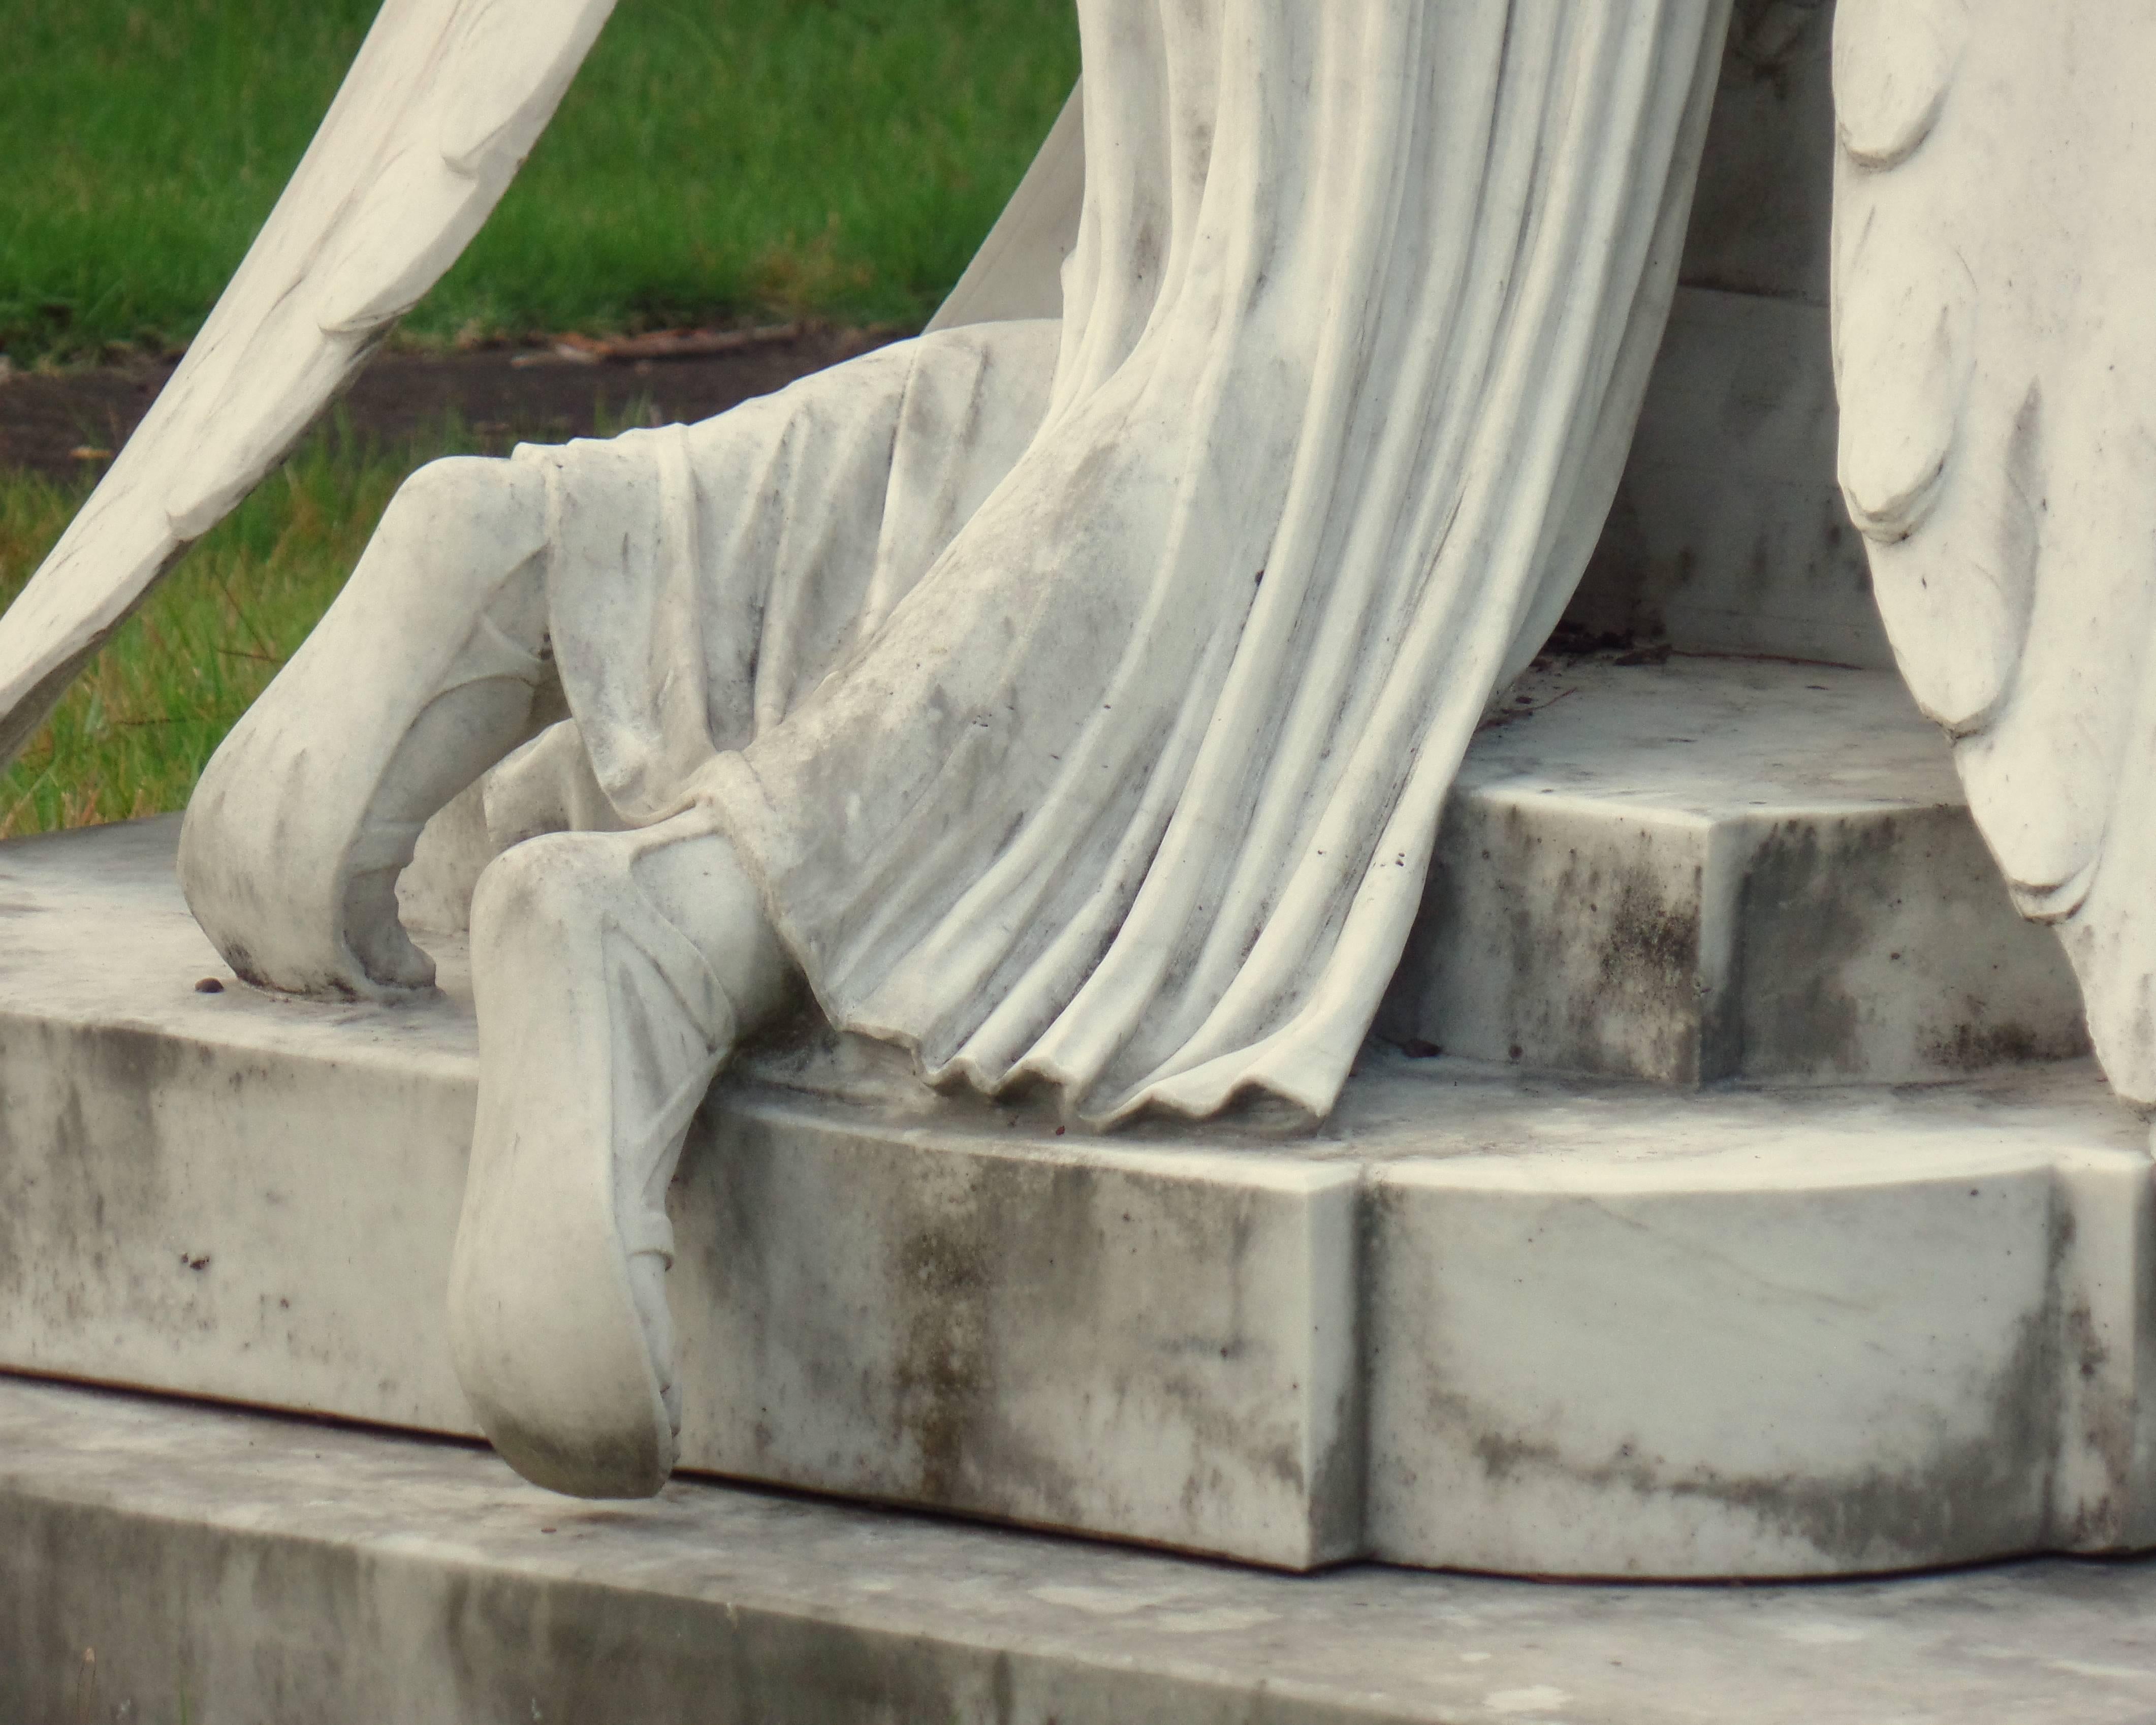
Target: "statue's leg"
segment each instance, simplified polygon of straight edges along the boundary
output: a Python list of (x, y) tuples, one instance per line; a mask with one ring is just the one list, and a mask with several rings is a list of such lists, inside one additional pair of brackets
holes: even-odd
[(428, 985), (434, 968), (398, 923), (394, 886), (429, 816), (523, 739), (536, 689), (547, 675), (542, 555), (546, 547), (546, 483), (537, 471), (511, 461), (463, 457), (430, 464), (402, 486), (346, 588), (316, 629), (216, 752), (190, 803), (180, 846), (180, 880), (198, 922), (239, 974), (253, 983), (299, 992), (382, 996)]
[(737, 1040), (787, 1000), (794, 972), (729, 843), (701, 809), (636, 832), (549, 834), (505, 852), (483, 874), (473, 905), (473, 965), (480, 1030), (480, 1086), (473, 1153), (451, 1274), (449, 1333), (461, 1382), (485, 1430), (511, 1465), (536, 1483), (583, 1497), (639, 1497), (657, 1491), (672, 1469), (679, 1415), (663, 1278), (673, 1251), (664, 1201), (690, 1121)]

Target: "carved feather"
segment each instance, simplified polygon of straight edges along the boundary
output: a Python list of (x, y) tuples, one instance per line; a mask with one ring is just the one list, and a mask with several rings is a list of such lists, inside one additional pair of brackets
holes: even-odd
[(614, 0), (387, 0), (327, 116), (275, 210), (173, 378), (76, 520), (0, 624), (0, 762), (20, 750), (74, 677), (192, 542), (220, 520), (283, 456), (384, 334), (459, 255), (512, 179), (609, 14)]

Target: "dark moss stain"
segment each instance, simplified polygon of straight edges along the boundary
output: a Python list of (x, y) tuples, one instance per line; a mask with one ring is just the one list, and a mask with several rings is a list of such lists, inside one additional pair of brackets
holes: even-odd
[[(1867, 1023), (1903, 1019), (1893, 1034), (1913, 1038), (1913, 1049), (1885, 1050), (1887, 1060), (1914, 1059), (1943, 1076), (2008, 1063), (2076, 1058), (2087, 1050), (2076, 997), (2046, 932), (2020, 924), (1964, 809), (1943, 808), (1782, 822), (1767, 829), (1750, 855), (1739, 889), (1734, 986), (1742, 1007), (1742, 1070), (1746, 1076), (1866, 1077), (1878, 1070), (1881, 1051), (1867, 1045)], [(1894, 1013), (1857, 989), (1901, 988), (1907, 998)], [(1994, 952), (2011, 967), (2002, 980), (1984, 960)], [(1881, 957), (1895, 968), (1881, 982)]]
[[(1512, 995), (1507, 1016), (1518, 1040), (1537, 1050), (1537, 1063), (1592, 1072), (1635, 1073), (1681, 1085), (1700, 1081), (1698, 1040), (1700, 927), (1695, 872), (1691, 891), (1670, 890), (1646, 834), (1635, 834), (1614, 861), (1590, 860), (1571, 849), (1553, 871), (1546, 863), (1540, 879), (1527, 878), (1510, 929)], [(1563, 940), (1577, 957), (1553, 966), (1549, 916), (1555, 906), (1571, 925)], [(1526, 836), (1524, 814), (1508, 810), (1508, 839), (1516, 850)]]
[(210, 1050), (146, 1030), (10, 1019), (0, 1028), (0, 1292), (12, 1305), (39, 1307), (71, 1330), (90, 1321), (86, 1297), (92, 1288), (118, 1288), (133, 1311), (169, 1321), (174, 1305), (191, 1306), (203, 1277), (187, 1270), (199, 1247), (179, 1255), (139, 1248), (121, 1232), (118, 1219), (157, 1216), (166, 1206), (170, 1173), (158, 1098), (214, 1058)]
[[(2050, 1216), (2043, 1297), (2016, 1325), (2008, 1353), (1972, 1398), (1984, 1411), (1969, 1435), (1949, 1438), (1937, 1431), (1930, 1449), (1899, 1466), (1867, 1466), (1831, 1476), (1744, 1476), (1705, 1464), (1673, 1464), (1642, 1437), (1630, 1438), (1599, 1459), (1578, 1456), (1558, 1440), (1507, 1430), (1471, 1399), (1434, 1384), (1424, 1393), (1430, 1425), (1465, 1440), (1493, 1491), (1532, 1491), (1551, 1477), (1600, 1493), (1712, 1504), (1752, 1522), (1775, 1539), (1811, 1548), (1824, 1564), (1848, 1574), (1938, 1564), (2100, 1543), (2122, 1527), (2132, 1440), (2133, 1409), (2112, 1399), (2080, 1397), (2090, 1409), (2083, 1430), (2069, 1434), (2061, 1415), (2070, 1377), (2087, 1384), (2101, 1373), (2107, 1358), (2086, 1304), (2066, 1296), (2076, 1226), (2064, 1195), (2054, 1194)], [(2057, 1478), (2062, 1443), (2086, 1441), (2106, 1459), (2110, 1488), (2096, 1501), (2070, 1508), (2060, 1505)], [(1716, 1411), (1691, 1423), (1699, 1430), (1743, 1430), (1748, 1418), (1727, 1387), (1701, 1378), (1695, 1388)]]
[[(2000, 1065), (2072, 1057), (2080, 1051), (2074, 1040), (2056, 1025), (2042, 1031), (2029, 1025), (2013, 1023), (1986, 1024), (1964, 1021), (1953, 1025), (1949, 1034), (1927, 1042), (1924, 1056), (1931, 1065), (1952, 1072), (1974, 1072)], [(1981, 1010), (1981, 1003), (1972, 1003), (1972, 1009)]]
[(1368, 1377), (1367, 1371), (1355, 1373), (1335, 1399), (1329, 1442), (1318, 1455), (1311, 1481), (1312, 1556), (1319, 1563), (1348, 1560), (1367, 1553), (1367, 1461), (1369, 1445)]
[(1527, 1066), (1641, 1076), (1684, 1085), (1701, 1080), (1702, 1021), (1715, 1003), (1701, 972), (1700, 871), (1672, 880), (1652, 834), (1634, 828), (1614, 845), (1599, 832), (1568, 846), (1568, 824), (1517, 804), (1480, 808), (1455, 800), (1440, 835), (1419, 917), (1375, 1028), (1381, 1037), (1480, 1059), (1518, 1058)]
[[(1311, 1527), (1360, 1549), (1362, 1440), (1353, 1420), (1308, 1477), (1301, 1444), (1312, 1420), (1294, 1404), (1251, 1411), (1248, 1384), (1275, 1382), (1280, 1365), (1260, 1336), (1270, 1315), (1255, 1233), (1260, 1195), (1224, 1204), (1216, 1188), (1132, 1178), (1072, 1158), (932, 1157), (933, 1178), (915, 1179), (924, 1147), (806, 1122), (790, 1110), (783, 1127), (747, 1109), (706, 1121), (684, 1162), (684, 1180), (712, 1189), (682, 1207), (717, 1217), (709, 1237), (685, 1229), (680, 1249), (720, 1309), (720, 1356), (741, 1359), (740, 1382), (702, 1391), (743, 1399), (720, 1413), (732, 1466), (766, 1478), (1054, 1526), (1116, 1527), (1124, 1497), (1174, 1507), (1194, 1543), (1260, 1479), (1265, 1500), (1305, 1503)], [(1042, 1407), (1060, 1404), (1081, 1427), (1130, 1430), (1134, 1420), (1158, 1423), (1190, 1464), (1181, 1477), (1140, 1480), (1087, 1455), (1071, 1432), (1042, 1426)], [(814, 1246), (823, 1216), (844, 1214), (844, 1266), (826, 1267)], [(1133, 1313), (1133, 1289), (1181, 1283), (1197, 1296), (1167, 1296), (1158, 1313)], [(761, 1404), (767, 1385), (789, 1394), (785, 1406)], [(1194, 1327), (1181, 1333), (1173, 1314), (1188, 1311)], [(1070, 1338), (1060, 1357), (1049, 1338)]]
[(1887, 814), (1869, 821), (1841, 821), (1827, 829), (1817, 819), (1795, 819), (1774, 824), (1753, 851), (1739, 885), (1732, 983), (1740, 1004), (1741, 1041), (1735, 1070), (1756, 1076), (1774, 1072), (1840, 1072), (1862, 1070), (1860, 1004), (1843, 991), (1843, 968), (1868, 950), (1874, 933), (1867, 910), (1892, 901), (1904, 876), (1897, 852), (1903, 838), (1900, 819)]
[(2064, 1434), (2066, 1440), (2102, 1459), (2107, 1490), (2094, 1502), (2076, 1505), (2071, 1514), (2055, 1516), (2056, 1544), (2078, 1550), (2115, 1549), (2125, 1543), (2134, 1483), (2133, 1476), (2137, 1408), (2132, 1399), (2106, 1393), (2102, 1380), (2112, 1353), (2102, 1339), (2093, 1312), (2084, 1296), (2071, 1302), (2064, 1315), (2065, 1364), (2080, 1383), (2071, 1404), (2075, 1428)]
[[(902, 1343), (893, 1371), (894, 1441), (916, 1452), (918, 1472), (911, 1485), (927, 1502), (958, 1504), (981, 1495), (968, 1477), (969, 1460), (978, 1467), (989, 1459), (981, 1451), (1007, 1448), (995, 1443), (997, 1376), (988, 1307), (995, 1290), (994, 1241), (983, 1236), (985, 1217), (978, 1211), (922, 1224), (907, 1235), (899, 1250), (900, 1286), (895, 1291), (903, 1307)], [(1069, 1496), (1060, 1478), (1043, 1481), (1037, 1466), (1027, 1470), (1035, 1487), (1050, 1483), (1051, 1498)]]
[[(1695, 869), (1691, 889), (1672, 902), (1656, 873), (1643, 861), (1614, 880), (1590, 880), (1578, 884), (1614, 900), (1607, 914), (1600, 948), (1599, 987), (1591, 1002), (1594, 1024), (1640, 1015), (1646, 1021), (1688, 1024), (1697, 1018), (1702, 988), (1699, 871)], [(1697, 1081), (1712, 1075), (1702, 1071), (1697, 1044), (1686, 1048), (1681, 1044), (1666, 1055), (1665, 1075), (1675, 1082)]]

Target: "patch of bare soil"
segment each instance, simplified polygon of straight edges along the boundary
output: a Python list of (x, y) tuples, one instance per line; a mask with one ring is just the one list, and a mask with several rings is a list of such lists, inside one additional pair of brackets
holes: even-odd
[[(634, 424), (694, 423), (895, 338), (893, 331), (830, 329), (810, 325), (711, 336), (700, 331), (610, 343), (566, 336), (550, 348), (435, 353), (386, 351), (374, 357), (342, 399), (341, 408), (358, 437), (388, 446), (437, 435), (453, 417), (486, 446), (506, 449), (519, 440), (555, 442)], [(0, 464), (64, 477), (100, 470), (131, 433), (176, 367), (177, 360), (146, 360), (51, 375), (18, 372), (0, 376)]]

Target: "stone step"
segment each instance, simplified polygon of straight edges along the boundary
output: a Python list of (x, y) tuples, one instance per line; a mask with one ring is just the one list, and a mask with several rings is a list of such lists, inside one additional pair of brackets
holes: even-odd
[[(2049, 1548), (2115, 1550), (2156, 1543), (2151, 1180), (2143, 1127), (2083, 1062), (1923, 1089), (1678, 1091), (1647, 1085), (1551, 1079), (1374, 1050), (1322, 1132), (1297, 1137), (1265, 1114), (1086, 1138), (1029, 1111), (931, 1096), (875, 1047), (843, 1043), (780, 1055), (714, 1096), (673, 1192), (687, 1466), (701, 1471), (1102, 1535), (1300, 1569), (1369, 1553), (1404, 1563), (1542, 1574), (1799, 1574), (1888, 1569)], [(218, 968), (172, 886), (171, 820), (0, 845), (0, 1366), (452, 1434), (471, 1432), (439, 1326), (475, 1096), (475, 1037), (455, 951), (445, 947), (442, 998), (394, 1009), (194, 988)]]
[(0, 1717), (13, 1721), (305, 1720), (324, 1725), (528, 1725), (538, 1720), (678, 1725), (1333, 1725), (1511, 1720), (1570, 1725), (1799, 1725), (1892, 1720), (1902, 1725), (2128, 1725), (2156, 1712), (2156, 1566), (2055, 1560), (1840, 1586), (1671, 1589), (1543, 1585), (1364, 1567), (1303, 1579), (680, 1481), (654, 1502), (601, 1507), (546, 1497), (477, 1448), (0, 1378)]
[(1419, 922), (1378, 1026), (1394, 1041), (1536, 1069), (1633, 1076), (1683, 1086), (1733, 1079), (1833, 1083), (1935, 1081), (2000, 1063), (2079, 1057), (2088, 1046), (2077, 987), (2056, 937), (2019, 918), (1969, 813), (1945, 742), (1892, 673), (1697, 655), (1626, 665), (1609, 655), (1547, 660), (1528, 676), (1473, 745), (1446, 814)]
[(1607, 526), (1567, 619), (1589, 635), (1614, 634), (1698, 650), (1780, 655), (1887, 670), (1895, 663), (1872, 600), (1866, 557), (1840, 497), (1836, 469), (1838, 426), (1829, 312), (1835, 122), (1832, 90), (1833, 6), (1755, 0), (1738, 8), (1720, 79), (1674, 304)]
[(1891, 670), (1895, 661), (1871, 593), (1867, 555), (1841, 498), (1836, 470), (1839, 427), (1826, 307), (1779, 298), (1686, 287), (1678, 291), (1611, 512), (1566, 619), (1578, 632), (1666, 642), (1684, 650), (1772, 655)]

